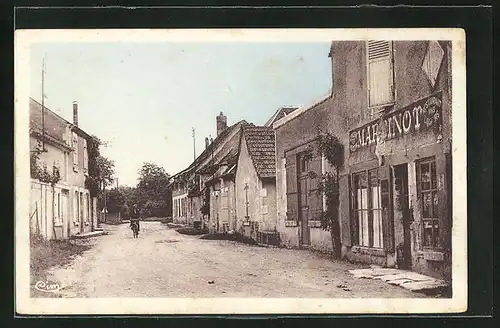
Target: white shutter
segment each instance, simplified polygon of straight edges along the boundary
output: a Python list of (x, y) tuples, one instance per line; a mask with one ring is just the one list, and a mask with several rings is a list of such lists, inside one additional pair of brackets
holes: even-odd
[(369, 105), (371, 107), (384, 106), (394, 102), (393, 81), (392, 41), (367, 41), (367, 61), (368, 83)]
[(75, 171), (78, 171), (78, 138), (77, 134), (73, 132), (72, 137), (74, 151), (73, 149), (73, 167)]
[(83, 153), (83, 166), (85, 173), (87, 173), (88, 167), (88, 157), (87, 140), (85, 139), (83, 139), (84, 150)]

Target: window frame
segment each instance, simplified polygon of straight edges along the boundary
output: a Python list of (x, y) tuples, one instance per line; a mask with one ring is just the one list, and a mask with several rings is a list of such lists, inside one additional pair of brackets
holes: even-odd
[[(353, 245), (361, 247), (384, 250), (387, 248), (384, 224), (384, 215), (382, 181), (379, 167), (361, 170), (351, 173), (351, 177), (352, 183), (351, 187), (353, 196), (351, 209), (351, 226), (358, 231), (354, 231)], [(368, 243), (364, 244), (362, 233), (364, 230), (359, 223), (359, 213), (362, 213), (365, 212), (367, 216), (367, 221), (368, 227), (367, 231), (368, 235)], [(375, 208), (373, 202), (373, 194), (372, 185), (370, 177), (370, 172), (375, 172), (378, 190), (378, 206), (380, 207)], [(374, 246), (375, 233), (374, 214), (377, 210), (379, 214), (379, 246)], [(360, 208), (358, 205), (358, 190), (361, 190), (366, 188), (366, 205), (362, 204)], [(364, 178), (366, 182), (365, 188), (358, 188), (359, 182), (355, 178), (359, 176)]]
[[(384, 111), (388, 107), (394, 106), (396, 99), (395, 81), (394, 56), (394, 46), (393, 41), (389, 40), (366, 40), (365, 43), (365, 50), (366, 70), (367, 92), (367, 101), (370, 117)], [(371, 98), (370, 71), (370, 62), (381, 61), (383, 60), (383, 58), (379, 58), (375, 60), (370, 60), (369, 51), (369, 43), (374, 41), (384, 41), (388, 42), (389, 46), (390, 82), (390, 88), (389, 93), (391, 96), (393, 98), (385, 103), (371, 105)]]
[[(420, 213), (421, 231), (420, 230), (421, 235), (420, 240), (421, 250), (439, 251), (443, 249), (441, 242), (441, 238), (439, 210), (439, 193), (437, 167), (437, 160), (435, 156), (430, 156), (416, 161), (416, 173), (417, 195)], [(422, 186), (424, 182), (422, 180), (422, 165), (429, 165), (429, 172), (430, 176), (429, 187), (428, 189), (423, 189)], [(424, 217), (424, 195), (431, 194), (431, 202), (429, 207), (430, 217)], [(425, 232), (425, 226), (426, 222), (431, 222), (431, 227), (432, 235), (431, 240), (431, 245), (426, 245)], [(433, 179), (433, 172), (432, 168), (434, 165), (434, 182)]]

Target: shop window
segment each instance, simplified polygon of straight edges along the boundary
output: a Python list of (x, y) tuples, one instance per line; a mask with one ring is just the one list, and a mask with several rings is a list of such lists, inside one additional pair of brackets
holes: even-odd
[(394, 104), (394, 88), (393, 65), (393, 60), (392, 41), (366, 41), (367, 57), (368, 97), (370, 110), (372, 115), (386, 106)]
[(378, 248), (384, 248), (383, 219), (383, 197), (386, 192), (381, 189), (388, 189), (381, 182), (379, 178), (377, 169), (359, 172), (352, 175), (353, 187), (353, 221), (353, 226), (355, 230), (355, 243), (360, 246)]
[(437, 178), (436, 173), (436, 162), (434, 157), (417, 162), (417, 177), (419, 202), (421, 206), (422, 228), (422, 242), (423, 248), (434, 249), (440, 248), (440, 233), (439, 226), (438, 203)]

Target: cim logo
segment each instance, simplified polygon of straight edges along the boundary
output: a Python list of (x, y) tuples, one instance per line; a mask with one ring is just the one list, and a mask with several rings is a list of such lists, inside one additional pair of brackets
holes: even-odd
[(47, 281), (39, 281), (35, 284), (34, 288), (38, 290), (44, 292), (55, 292), (59, 290), (60, 290), (60, 286), (58, 283)]

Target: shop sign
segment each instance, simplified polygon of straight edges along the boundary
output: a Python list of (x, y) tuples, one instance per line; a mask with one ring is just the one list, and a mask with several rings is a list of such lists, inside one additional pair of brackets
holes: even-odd
[(354, 152), (365, 147), (385, 142), (387, 140), (396, 139), (405, 135), (414, 134), (430, 130), (440, 131), (442, 122), (442, 95), (439, 93), (420, 100), (411, 105), (384, 116), (361, 127), (354, 130), (350, 131), (349, 144), (350, 151)]

